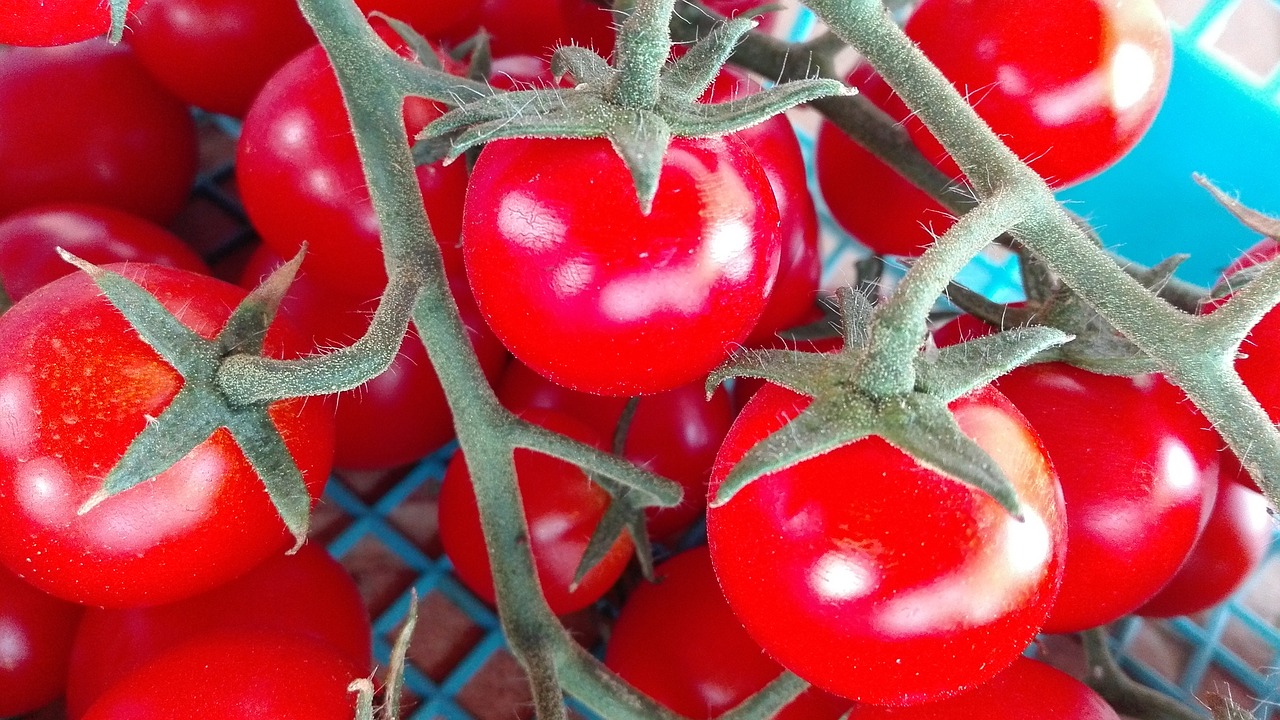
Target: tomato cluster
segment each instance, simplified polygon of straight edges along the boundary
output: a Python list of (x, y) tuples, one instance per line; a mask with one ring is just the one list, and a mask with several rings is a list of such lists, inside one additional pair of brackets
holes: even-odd
[[(620, 531), (590, 568), (579, 567), (616, 498), (587, 470), (522, 445), (511, 460), (538, 582), (552, 614), (576, 613), (609, 595), (617, 610), (604, 663), (645, 695), (687, 717), (714, 717), (789, 670), (815, 686), (784, 708), (778, 718), (1117, 717), (1088, 687), (1021, 654), (1038, 633), (1077, 632), (1135, 613), (1159, 617), (1199, 611), (1225, 598), (1260, 561), (1269, 536), (1265, 502), (1180, 390), (1161, 376), (1107, 377), (1058, 362), (1023, 367), (951, 401), (945, 414), (1013, 485), (1021, 514), (877, 436), (850, 442), (756, 479), (723, 504), (719, 495), (753, 448), (819, 402), (782, 386), (743, 379), (707, 394), (706, 377), (740, 348), (840, 353), (848, 337), (797, 340), (787, 333), (820, 320), (818, 221), (798, 138), (784, 115), (734, 133), (670, 139), (650, 205), (637, 198), (633, 170), (608, 139), (522, 137), (490, 141), (469, 162), (422, 162), (413, 169), (443, 274), (496, 409), (676, 481), (684, 497)], [(165, 414), (199, 392), (206, 406), (226, 401), (210, 368), (239, 353), (287, 360), (350, 344), (365, 333), (389, 276), (379, 223), (334, 67), (290, 0), (147, 0), (133, 4), (125, 43), (0, 49), (0, 282), (13, 305), (0, 318), (0, 709), (0, 715), (26, 713), (64, 694), (69, 718), (179, 717), (351, 718), (355, 701), (346, 684), (370, 671), (369, 619), (350, 577), (315, 544), (294, 552), (268, 477), (287, 465), (314, 504), (331, 469), (375, 472), (405, 467), (445, 446), (455, 434), (453, 409), (435, 369), (460, 359), (430, 356), (411, 324), (387, 370), (349, 391), (251, 406), (263, 418), (248, 442), (241, 426), (172, 425)], [(1156, 112), (1169, 77), (1169, 38), (1150, 2), (923, 0), (904, 29), (956, 86), (972, 91), (976, 110), (1042, 177), (1060, 186), (1100, 172), (1135, 143)], [(551, 77), (549, 48), (571, 43), (609, 53), (618, 39), (613, 14), (593, 0), (359, 0), (359, 10), (406, 20), (423, 43), (373, 15), (377, 37), (404, 60), (467, 75), (469, 38), (486, 29), (495, 88), (573, 87), (574, 77)], [(829, 123), (818, 133), (817, 178), (835, 219), (877, 252), (915, 256), (954, 221), (943, 207)], [(191, 192), (199, 143), (188, 107), (243, 119), (234, 178), (256, 241), (213, 269), (168, 229)], [(439, 488), (439, 537), (459, 582), (495, 605), (492, 561), (508, 549), (487, 547), (466, 452), (455, 453)], [(36, 6), (0, 11), (0, 45), (57, 45), (103, 33), (104, 7), (66, 2), (64, 18)], [(951, 178), (961, 170), (878, 74), (863, 64), (847, 78)], [(1275, 311), (1256, 328), (1238, 370), (1273, 416), (1280, 415)], [(252, 338), (232, 333), (261, 297), (248, 294), (305, 247), (298, 277), (270, 306), (275, 319)], [(99, 491), (134, 454), (135, 441), (168, 462), (117, 495)], [(703, 519), (707, 541), (658, 564), (653, 583), (627, 571), (638, 544), (670, 549), (697, 537)], [(450, 108), (409, 96), (394, 131), (410, 143)], [(763, 89), (731, 68), (711, 82), (700, 103), (734, 103)], [(150, 295), (121, 302), (100, 271), (72, 274), (55, 247), (97, 264)], [(966, 316), (935, 331), (930, 352), (1001, 330)], [(759, 2), (707, 2), (727, 17), (751, 11)]]

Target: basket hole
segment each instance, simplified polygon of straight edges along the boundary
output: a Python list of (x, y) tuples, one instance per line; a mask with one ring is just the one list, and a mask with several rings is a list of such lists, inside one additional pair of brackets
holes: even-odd
[(1180, 28), (1188, 28), (1207, 4), (1209, 0), (1158, 0), (1158, 4), (1171, 25)]
[(1273, 74), (1280, 63), (1280, 6), (1273, 0), (1240, 0), (1226, 21), (1212, 46), (1214, 51), (1256, 82), (1263, 82)]

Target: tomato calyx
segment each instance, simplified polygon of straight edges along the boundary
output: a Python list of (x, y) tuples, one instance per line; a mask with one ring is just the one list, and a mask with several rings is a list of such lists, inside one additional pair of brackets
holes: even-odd
[(301, 263), (302, 254), (279, 268), (235, 308), (219, 335), (210, 341), (186, 327), (152, 295), (129, 279), (60, 251), (64, 258), (88, 274), (112, 304), (127, 318), (143, 340), (183, 377), (182, 387), (163, 411), (146, 425), (106, 476), (100, 488), (76, 511), (83, 515), (108, 498), (133, 488), (173, 466), (222, 427), (227, 429), (261, 479), (273, 505), (296, 542), (293, 551), (305, 542), (310, 521), (311, 498), (303, 481), (303, 475), (268, 413), (269, 401), (235, 405), (221, 391), (216, 377), (224, 359), (233, 355), (262, 355), (265, 335), (280, 302)]

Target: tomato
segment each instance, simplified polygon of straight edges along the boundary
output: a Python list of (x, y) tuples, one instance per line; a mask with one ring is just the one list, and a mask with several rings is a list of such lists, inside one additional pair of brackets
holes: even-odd
[(355, 694), (347, 691), (349, 682), (368, 675), (366, 669), (331, 649), (309, 638), (279, 634), (244, 632), (217, 634), (191, 641), (164, 654), (134, 672), (103, 694), (84, 716), (85, 720), (169, 720), (186, 717), (233, 718), (240, 720), (348, 720), (355, 716)]
[(162, 223), (172, 219), (185, 203), (197, 169), (197, 142), (195, 125), (186, 108), (149, 77), (128, 48), (96, 40), (72, 46), (47, 49), (12, 49), (0, 52), (0, 126), (5, 128), (0, 138), (0, 217), (33, 205), (54, 202), (85, 202), (111, 206)]
[(482, 0), (356, 0), (356, 5), (366, 14), (377, 11), (407, 23), (429, 40), (459, 42), (476, 33), (480, 25)]
[[(310, 268), (319, 281), (351, 297), (368, 298), (380, 295), (386, 283), (378, 222), (370, 199), (349, 122), (333, 70), (321, 46), (313, 46), (289, 62), (268, 81), (246, 116), (237, 152), (237, 178), (246, 211), (265, 242), (283, 257), (292, 257), (306, 241)], [(417, 167), (417, 176), (433, 231), (453, 272), (461, 272), (461, 257), (458, 245), (467, 180), (465, 165), (459, 162), (445, 167), (439, 163)], [(420, 98), (408, 98), (404, 106), (406, 126), (411, 136), (442, 113), (440, 105)]]
[[(1172, 60), (1172, 40), (1160, 10), (1153, 0), (1013, 0), (997, 3), (974, 0), (924, 0), (906, 23), (905, 31), (927, 57), (970, 99), (976, 111), (1021, 159), (1055, 187), (1065, 187), (1097, 174), (1128, 152), (1146, 132), (1161, 105), (1168, 86)], [(959, 169), (923, 125), (907, 125), (918, 148), (950, 174), (959, 177)]]
[[(690, 526), (704, 509), (706, 486), (717, 451), (730, 427), (734, 414), (728, 393), (719, 388), (708, 401), (702, 382), (698, 382), (666, 392), (644, 397), (639, 401), (629, 429), (623, 455), (628, 459), (681, 484), (684, 494), (681, 504), (674, 508), (651, 508), (646, 511), (648, 532), (655, 540), (670, 540)], [(503, 373), (497, 392), (502, 404), (518, 413), (535, 408), (558, 411), (597, 429), (611, 438), (627, 403), (626, 399), (580, 393), (555, 385), (518, 362), (512, 362)]]
[[(782, 673), (783, 668), (767, 657), (746, 633), (730, 609), (716, 581), (706, 547), (696, 547), (666, 561), (655, 569), (656, 582), (639, 585), (628, 597), (613, 626), (605, 651), (605, 664), (631, 685), (681, 716), (708, 719), (719, 716), (759, 690)], [(778, 720), (837, 720), (849, 709), (850, 703), (811, 688), (774, 716)]]
[(491, 47), (495, 56), (515, 55), (519, 54), (549, 57), (553, 49), (562, 45), (574, 44), (592, 49), (607, 57), (612, 51), (614, 43), (614, 17), (608, 9), (608, 3), (597, 0), (481, 0), (481, 23), (491, 37)]
[[(820, 189), (834, 220), (861, 243), (876, 253), (907, 256), (918, 256), (938, 236), (948, 230), (954, 221), (954, 216), (925, 192), (919, 189), (874, 155), (856, 143), (830, 122), (824, 120), (819, 131), (815, 153), (815, 165)], [(847, 82), (897, 122), (909, 124), (912, 120), (905, 106), (884, 81), (869, 65), (863, 64), (853, 70)]]
[[(110, 23), (110, 13), (107, 3), (102, 0), (59, 0), (55, 4), (45, 0), (8, 0), (0, 14), (0, 45), (37, 46), (63, 45), (89, 39), (107, 33)], [(131, 16), (144, 0), (133, 0), (128, 4)]]
[[(725, 504), (708, 510), (707, 527), (711, 557), (727, 601), (750, 635), (773, 659), (818, 687), (860, 702), (900, 706), (945, 697), (985, 682), (1014, 661), (1039, 630), (1054, 600), (1062, 573), (1065, 527), (1056, 477), (1033, 430), (1004, 396), (987, 387), (953, 401), (950, 407), (961, 429), (993, 457), (1018, 492), (1025, 520), (1019, 523), (987, 495), (920, 465), (879, 437), (864, 439), (758, 479)], [(808, 407), (808, 398), (768, 384), (743, 408), (717, 458), (708, 496), (713, 498), (729, 471), (750, 448)]]
[[(760, 8), (768, 4), (755, 0), (707, 0), (706, 5), (711, 9), (727, 17), (732, 18), (744, 13)], [(757, 30), (761, 32), (770, 32), (777, 26), (777, 13), (770, 11), (756, 17), (759, 23)]]
[[(86, 274), (78, 273), (48, 284), (0, 316), (0, 517), (0, 563), (48, 593), (86, 604), (116, 607), (164, 603), (194, 595), (238, 576), (271, 555), (288, 549), (291, 539), (252, 468), (225, 427), (218, 430), (167, 471), (78, 515), (76, 510), (98, 490), (103, 478), (146, 424), (164, 410), (184, 382), (177, 372), (144, 342)], [(203, 275), (145, 264), (107, 266), (142, 285), (185, 325), (205, 338), (213, 339), (245, 292)], [(332, 416), (322, 403), (300, 399), (273, 403), (268, 413), (299, 467), (312, 498), (320, 496), (332, 457)], [(287, 339), (275, 332), (268, 336), (268, 352), (284, 356)]]
[(208, 274), (208, 268), (196, 253), (170, 232), (148, 221), (112, 208), (76, 203), (61, 203), (27, 208), (0, 221), (0, 273), (5, 291), (13, 301), (19, 300), (45, 284), (73, 272), (75, 268), (57, 255), (56, 248), (60, 247), (87, 261), (97, 264), (116, 262), (141, 262), (163, 265)]
[[(366, 470), (398, 467), (422, 458), (453, 438), (453, 420), (441, 385), (416, 330), (411, 325), (389, 369), (356, 388), (334, 397), (336, 428), (334, 465), (340, 468)], [(326, 290), (309, 275), (309, 257), (280, 307), (281, 315), (306, 334), (314, 347), (331, 347), (351, 344), (366, 332), (375, 302), (361, 302)], [(451, 279), (451, 288), (483, 372), (493, 382), (507, 365), (507, 351), (485, 325), (464, 281)], [(265, 246), (260, 246), (251, 258), (242, 285), (253, 286), (283, 261)]]
[(1170, 617), (1200, 612), (1226, 600), (1262, 562), (1273, 537), (1275, 525), (1268, 512), (1268, 501), (1259, 493), (1235, 482), (1227, 475), (1219, 485), (1216, 504), (1205, 528), (1186, 561), (1168, 584), (1135, 612), (1140, 615), (1151, 617)]
[(275, 556), (230, 583), (186, 600), (154, 607), (122, 610), (88, 609), (75, 634), (67, 691), (67, 714), (71, 719), (82, 717), (95, 700), (116, 683), (169, 650), (197, 638), (242, 631), (281, 633), (312, 638), (339, 653), (367, 673), (371, 659), (371, 629), (368, 614), (353, 579), (321, 546), (310, 542), (293, 555)]
[[(666, 154), (657, 195), (650, 215), (642, 215), (630, 174), (606, 139), (513, 139), (490, 142), (479, 155), (467, 193), (463, 247), (466, 270), (478, 304), (493, 330), (519, 360), (554, 382), (578, 391), (612, 395), (648, 394), (673, 389), (707, 375), (749, 333), (766, 306), (779, 263), (777, 207), (760, 164), (745, 145), (731, 137), (673, 140)], [(512, 268), (521, 268), (521, 283), (511, 283)]]
[(1246, 251), (1223, 271), (1223, 278), (1227, 278), (1240, 271), (1275, 258), (1280, 255), (1280, 242), (1270, 238), (1264, 238)]
[(83, 608), (48, 595), (30, 586), (4, 568), (0, 566), (0, 717), (18, 716), (49, 704), (62, 694), (66, 682), (68, 661), (71, 652), (72, 642)]
[[(575, 465), (521, 448), (515, 452), (516, 476), (529, 529), (529, 542), (543, 594), (554, 614), (561, 615), (585, 608), (600, 598), (619, 579), (629, 560), (633, 546), (628, 534), (620, 535), (602, 561), (586, 574), (575, 590), (569, 588), (592, 535), (611, 501), (607, 491), (590, 481), (585, 473)], [(492, 576), (471, 480), (463, 453), (455, 454), (445, 473), (439, 494), (439, 533), (445, 552), (452, 562), (456, 576), (470, 590), (492, 605), (495, 601)], [(607, 446), (604, 437), (597, 431), (563, 414), (533, 409), (522, 414), (526, 420), (602, 449)]]
[(848, 720), (972, 720), (979, 717), (988, 720), (1041, 720), (1048, 717), (1057, 720), (1119, 720), (1119, 716), (1097, 693), (1076, 679), (1046, 664), (1026, 658), (1019, 658), (1008, 668), (984, 685), (949, 699), (905, 708), (862, 706), (855, 708)]

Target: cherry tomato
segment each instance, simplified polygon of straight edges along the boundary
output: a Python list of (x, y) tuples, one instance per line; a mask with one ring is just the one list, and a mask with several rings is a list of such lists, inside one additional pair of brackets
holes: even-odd
[[(62, 0), (52, 3), (47, 0), (8, 0), (0, 14), (0, 45), (37, 46), (67, 45), (107, 33), (110, 23), (110, 13), (107, 3), (102, 0)], [(143, 0), (133, 0), (129, 3), (130, 17), (135, 12)]]
[[(707, 549), (699, 546), (670, 559), (655, 568), (656, 582), (641, 584), (627, 599), (614, 624), (606, 647), (605, 664), (630, 684), (681, 716), (708, 720), (729, 710), (779, 676), (784, 669), (770, 658), (749, 637), (731, 611), (715, 579)], [(849, 709), (850, 703), (811, 688), (774, 716), (776, 720), (837, 720)]]
[(563, 45), (574, 44), (592, 49), (607, 57), (612, 51), (615, 37), (613, 16), (606, 3), (599, 0), (481, 0), (481, 23), (491, 37), (491, 47), (495, 56), (516, 55), (531, 55), (548, 58), (555, 48)]
[(89, 609), (80, 623), (71, 657), (66, 706), (68, 718), (80, 718), (104, 692), (134, 671), (173, 648), (198, 638), (238, 631), (281, 633), (312, 638), (337, 651), (367, 673), (371, 659), (371, 629), (368, 614), (353, 579), (320, 545), (308, 543), (295, 554), (275, 556), (244, 575), (216, 589), (185, 600), (154, 607), (122, 610)]
[[(728, 602), (750, 635), (778, 662), (820, 688), (865, 703), (903, 706), (945, 697), (985, 682), (1014, 661), (1038, 631), (1052, 605), (1061, 576), (1066, 528), (1055, 475), (1033, 430), (1006, 398), (986, 387), (954, 401), (950, 408), (961, 429), (993, 457), (1017, 490), (1025, 519), (1019, 523), (987, 495), (920, 465), (879, 437), (861, 440), (758, 479), (725, 504), (708, 510), (707, 530), (714, 568)], [(713, 497), (729, 471), (750, 448), (808, 407), (808, 398), (768, 384), (743, 408), (718, 456), (708, 495)]]
[[(924, 0), (908, 20), (904, 31), (953, 84), (968, 96), (976, 111), (1018, 156), (1055, 187), (1065, 187), (1099, 173), (1129, 151), (1151, 125), (1168, 88), (1172, 59), (1172, 41), (1159, 7), (1150, 0), (1013, 0), (997, 3), (974, 0)], [(959, 176), (959, 169), (923, 125), (907, 125), (920, 150), (952, 176)]]
[(111, 206), (162, 223), (172, 219), (185, 204), (197, 167), (197, 141), (194, 123), (185, 106), (162, 89), (141, 66), (128, 48), (94, 40), (65, 48), (0, 50), (0, 141), (0, 217), (33, 205), (54, 202), (85, 202)]
[[(254, 471), (225, 427), (216, 432), (167, 471), (78, 515), (76, 510), (98, 490), (103, 478), (150, 419), (159, 416), (182, 385), (181, 376), (146, 343), (84, 273), (59, 279), (32, 294), (0, 317), (0, 517), (0, 562), (34, 585), (56, 596), (91, 605), (118, 607), (156, 604), (188, 597), (230, 580), (290, 545), (290, 538)], [(194, 273), (145, 264), (107, 266), (142, 285), (185, 325), (207, 339), (215, 336), (245, 293), (237, 287)], [(332, 416), (322, 403), (298, 399), (274, 403), (269, 411), (314, 498), (320, 496), (332, 457)], [(278, 357), (299, 350), (273, 331), (267, 349)]]
[(1268, 503), (1264, 496), (1225, 477), (1219, 486), (1217, 501), (1203, 532), (1187, 559), (1170, 582), (1135, 613), (1150, 617), (1170, 617), (1200, 612), (1226, 600), (1262, 562), (1273, 537), (1275, 526), (1268, 512)]
[(18, 716), (49, 704), (62, 694), (67, 676), (67, 668), (73, 639), (83, 608), (48, 595), (32, 587), (0, 566), (0, 717)]
[[(308, 264), (319, 281), (351, 297), (370, 298), (381, 294), (386, 282), (378, 222), (368, 192), (348, 118), (333, 71), (321, 46), (304, 51), (278, 71), (261, 91), (245, 120), (237, 152), (237, 177), (247, 213), (265, 242), (283, 257), (293, 257), (304, 242), (308, 243)], [(434, 233), (451, 269), (461, 271), (461, 258), (458, 246), (467, 177), (464, 163), (436, 164), (417, 167), (417, 176)], [(411, 136), (442, 113), (441, 106), (418, 97), (404, 102), (406, 126)]]
[(984, 685), (948, 699), (905, 708), (861, 706), (855, 708), (848, 720), (973, 720), (978, 717), (987, 720), (1042, 720), (1046, 718), (1057, 720), (1119, 720), (1119, 716), (1097, 693), (1076, 679), (1046, 664), (1026, 658), (1018, 658), (1015, 663)]
[[(578, 466), (521, 448), (515, 452), (516, 476), (529, 529), (530, 545), (543, 594), (553, 612), (561, 616), (592, 605), (619, 579), (629, 560), (633, 546), (629, 535), (621, 534), (603, 560), (587, 573), (575, 589), (570, 589), (577, 569), (593, 533), (611, 501), (607, 492), (592, 482)], [(492, 605), (495, 601), (492, 575), (465, 456), (460, 452), (453, 457), (443, 478), (439, 498), (439, 533), (446, 553), (454, 565), (456, 577), (473, 592)], [(561, 413), (532, 409), (522, 414), (527, 420), (583, 442), (605, 449), (605, 441), (600, 433)]]
[[(629, 429), (623, 455), (630, 460), (681, 484), (684, 494), (681, 504), (674, 508), (651, 508), (646, 511), (648, 532), (656, 540), (668, 540), (689, 528), (705, 507), (706, 486), (717, 451), (730, 427), (734, 414), (728, 393), (719, 388), (708, 400), (702, 383), (698, 382), (666, 392), (644, 397), (639, 401)], [(555, 385), (518, 362), (512, 362), (503, 373), (497, 395), (506, 407), (518, 413), (535, 408), (558, 411), (600, 430), (611, 438), (627, 403), (626, 399), (580, 393)]]
[[(732, 137), (673, 140), (668, 150), (651, 214), (642, 215), (631, 176), (607, 139), (516, 139), (491, 142), (479, 155), (467, 194), (463, 246), (467, 271), (478, 305), (494, 331), (518, 359), (553, 382), (579, 391), (611, 395), (648, 394), (673, 389), (707, 375), (749, 333), (766, 306), (779, 263), (777, 206), (761, 166), (747, 147)], [(511, 283), (512, 268), (521, 268), (521, 283)]]
[(407, 23), (429, 40), (458, 42), (476, 33), (480, 25), (482, 0), (356, 0), (357, 6), (366, 14), (377, 11)]
[(355, 716), (355, 694), (347, 691), (350, 681), (367, 676), (366, 668), (310, 638), (279, 634), (241, 631), (210, 635), (176, 647), (126, 677), (103, 694), (84, 716), (85, 720), (169, 720), (188, 717), (233, 718), (240, 720), (348, 720)]
[(85, 260), (99, 265), (114, 262), (144, 262), (208, 274), (208, 268), (198, 255), (173, 234), (150, 222), (116, 209), (86, 204), (60, 203), (29, 208), (0, 221), (0, 277), (11, 300), (19, 300), (45, 284), (73, 272), (75, 268), (57, 255), (56, 248), (60, 247)]
[[(949, 229), (955, 220), (952, 214), (874, 155), (853, 141), (830, 122), (823, 120), (818, 136), (815, 160), (818, 181), (824, 199), (836, 223), (875, 253), (908, 256), (920, 255), (934, 238)], [(910, 124), (912, 120), (905, 106), (884, 81), (868, 64), (856, 67), (846, 82), (900, 123)]]

